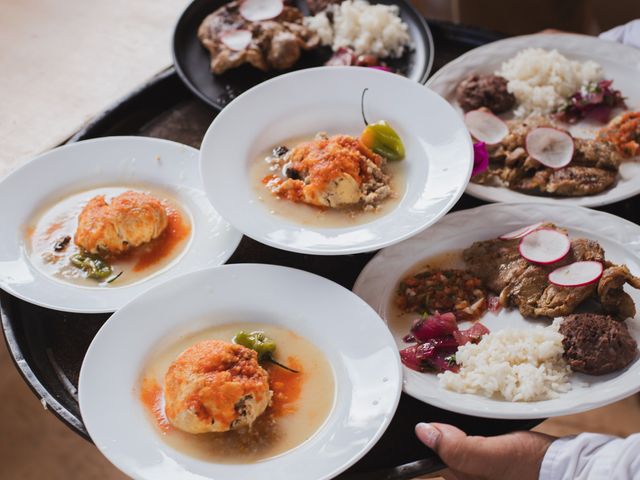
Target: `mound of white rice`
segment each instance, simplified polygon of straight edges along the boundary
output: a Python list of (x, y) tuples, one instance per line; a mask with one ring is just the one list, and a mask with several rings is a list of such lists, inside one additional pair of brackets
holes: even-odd
[(324, 11), (312, 17), (305, 17), (304, 22), (309, 28), (317, 33), (323, 45), (331, 46), (334, 51), (344, 47), (352, 48), (357, 55), (364, 54), (371, 54), (381, 58), (402, 56), (404, 49), (409, 43), (410, 39), (407, 26), (398, 15), (399, 10), (396, 5), (372, 5), (364, 0), (346, 0), (340, 4), (329, 7), (333, 15), (333, 26)]
[(524, 330), (518, 329), (506, 329), (485, 335), (477, 345), (469, 343), (458, 348), (456, 359), (461, 366), (459, 373), (445, 372), (439, 375), (440, 384), (445, 388), (456, 392), (478, 394), (487, 397), (498, 395), (509, 401), (537, 401), (552, 398), (571, 389), (569, 378), (571, 371), (563, 357), (562, 335), (558, 331), (558, 323), (550, 326)]
[(521, 51), (512, 58), (503, 63), (497, 74), (502, 76), (508, 80), (508, 90), (513, 93), (519, 105), (515, 112), (516, 116), (522, 117), (531, 114), (547, 114), (556, 110), (566, 99), (589, 83), (599, 80), (604, 76), (600, 65), (593, 61), (580, 62), (569, 60), (561, 54), (555, 50), (549, 51), (538, 48), (529, 48)]

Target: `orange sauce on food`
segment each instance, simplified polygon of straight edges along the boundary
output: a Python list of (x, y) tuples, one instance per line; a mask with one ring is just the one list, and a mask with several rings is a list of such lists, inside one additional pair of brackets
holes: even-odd
[(266, 367), (269, 377), (270, 387), (273, 393), (270, 409), (271, 413), (274, 417), (281, 417), (292, 413), (296, 411), (296, 403), (300, 396), (305, 376), (302, 368), (302, 364), (298, 358), (293, 356), (288, 356), (286, 365), (300, 373), (294, 373), (286, 370), (274, 364), (269, 363)]
[(167, 226), (161, 235), (147, 244), (139, 247), (130, 253), (130, 255), (135, 255), (136, 261), (133, 268), (133, 272), (139, 272), (149, 267), (170, 255), (177, 245), (187, 238), (190, 233), (191, 229), (190, 225), (184, 221), (180, 212), (166, 205), (166, 209), (168, 222)]
[(28, 226), (25, 233), (26, 238), (30, 240), (33, 236), (35, 231), (35, 226)]
[(309, 172), (306, 181), (280, 178), (276, 175), (268, 175), (261, 180), (272, 193), (279, 197), (298, 202), (304, 201), (309, 195), (314, 196), (323, 191), (330, 182), (345, 174), (351, 176), (358, 186), (371, 178), (372, 174), (368, 170), (366, 159), (378, 166), (382, 165), (384, 159), (363, 145), (358, 138), (347, 135), (336, 135), (328, 138), (318, 138), (300, 144), (291, 150), (288, 158), (294, 170)]
[(165, 415), (162, 404), (163, 394), (163, 389), (154, 378), (143, 378), (140, 395), (140, 399), (145, 409), (153, 415), (155, 422), (160, 431), (165, 434), (172, 430), (172, 427)]
[(62, 222), (55, 222), (51, 224), (50, 224), (45, 231), (45, 235), (50, 238), (55, 232), (59, 230), (64, 226)]
[[(276, 418), (288, 415), (296, 411), (296, 403), (300, 397), (305, 377), (302, 364), (296, 356), (288, 356), (286, 365), (300, 373), (294, 373), (270, 363), (263, 366), (269, 374), (269, 384), (273, 394), (271, 403), (264, 414), (270, 417)], [(152, 415), (157, 426), (161, 432), (166, 433), (173, 429), (163, 409), (163, 389), (154, 378), (146, 377), (142, 381), (140, 399), (145, 409)]]

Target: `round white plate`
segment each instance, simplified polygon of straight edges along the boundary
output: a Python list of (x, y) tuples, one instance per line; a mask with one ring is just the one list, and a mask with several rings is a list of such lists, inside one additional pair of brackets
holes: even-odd
[[(222, 264), (232, 255), (242, 236), (212, 208), (203, 191), (197, 163), (198, 151), (188, 146), (164, 140), (140, 137), (110, 137), (84, 141), (54, 149), (32, 160), (0, 182), (0, 203), (3, 207), (2, 226), (0, 233), (0, 287), (18, 298), (44, 307), (62, 311), (92, 313), (114, 311), (147, 289), (176, 276), (193, 270)], [(192, 231), (190, 240), (183, 253), (165, 268), (138, 282), (121, 286), (93, 287), (78, 286), (54, 278), (42, 272), (32, 264), (25, 249), (25, 232), (28, 223), (41, 208), (68, 195), (97, 187), (120, 186), (159, 187), (170, 192), (191, 217)]]
[[(79, 399), (82, 416), (91, 438), (104, 455), (122, 471), (137, 479), (219, 479), (252, 480), (259, 478), (298, 479), (302, 476), (308, 480), (331, 478), (355, 463), (376, 443), (393, 417), (401, 391), (401, 369), (399, 356), (392, 337), (379, 317), (365, 302), (346, 289), (324, 278), (298, 270), (270, 265), (238, 264), (194, 272), (149, 290), (114, 314), (96, 335), (83, 362), (79, 383)], [(235, 319), (272, 323), (294, 331), (309, 340), (325, 354), (335, 374), (336, 399), (328, 418), (316, 433), (300, 446), (273, 458), (250, 464), (217, 464), (195, 459), (173, 449), (165, 443), (147, 417), (139, 400), (138, 384), (146, 360), (159, 343), (203, 330), (223, 320), (231, 312)]]
[[(385, 249), (373, 258), (361, 273), (354, 287), (354, 292), (367, 301), (384, 319), (396, 285), (406, 271), (435, 255), (448, 251), (466, 248), (476, 241), (494, 238), (499, 235), (539, 221), (550, 221), (567, 228), (572, 238), (581, 236), (598, 241), (605, 250), (607, 259), (613, 262), (626, 264), (635, 275), (640, 274), (640, 227), (613, 215), (578, 207), (529, 204), (495, 204), (462, 211), (448, 215), (428, 231), (392, 247)], [(625, 370), (604, 376), (572, 375), (572, 390), (555, 399), (536, 402), (519, 403), (490, 399), (476, 395), (455, 393), (441, 388), (436, 375), (417, 372), (404, 367), (404, 391), (414, 397), (432, 405), (455, 412), (484, 417), (514, 419), (541, 418), (578, 413), (614, 402), (640, 390), (640, 357)], [(544, 321), (526, 320), (515, 310), (502, 309), (498, 314), (487, 312), (480, 321), (492, 331), (508, 328), (532, 328), (536, 325), (548, 325)], [(640, 345), (640, 315), (626, 322), (633, 336)], [(409, 329), (408, 323), (405, 330), (392, 332), (399, 349), (409, 346), (401, 340)], [(627, 287), (636, 305), (640, 310), (640, 292)]]
[[(455, 99), (455, 90), (462, 79), (472, 72), (493, 73), (499, 69), (502, 63), (526, 48), (532, 47), (557, 50), (569, 59), (581, 61), (593, 60), (602, 66), (605, 78), (614, 80), (613, 87), (620, 90), (626, 98), (627, 107), (631, 110), (640, 110), (640, 50), (613, 42), (605, 41), (591, 36), (572, 34), (534, 34), (501, 40), (471, 50), (443, 67), (428, 81), (426, 85), (449, 101), (462, 117), (463, 112)], [(467, 187), (467, 193), (483, 200), (495, 202), (521, 202), (552, 203), (560, 205), (576, 205), (592, 207), (610, 204), (630, 197), (640, 193), (640, 161), (627, 161), (621, 165), (617, 182), (613, 188), (596, 195), (577, 197), (548, 197), (525, 194), (502, 187), (494, 187), (471, 183)], [(603, 125), (587, 122), (581, 122), (569, 129), (575, 136), (588, 137)]]
[[(450, 209), (461, 195), (469, 179), (472, 166), (472, 144), (463, 122), (447, 102), (421, 85), (401, 76), (369, 68), (355, 67), (321, 67), (289, 73), (267, 81), (246, 92), (233, 101), (214, 119), (203, 140), (200, 158), (202, 175), (207, 195), (216, 209), (240, 231), (260, 242), (289, 251), (325, 255), (348, 254), (375, 250), (409, 237), (433, 224)], [(343, 228), (322, 228), (299, 224), (282, 216), (269, 213), (269, 209), (260, 201), (249, 177), (249, 170), (263, 152), (288, 139), (313, 136), (320, 131), (358, 135), (364, 127), (360, 107), (361, 94), (364, 88), (369, 88), (365, 101), (368, 120), (387, 120), (401, 136), (406, 149), (406, 157), (403, 161), (406, 174), (406, 188), (399, 203), (393, 210), (369, 223)], [(271, 195), (265, 188), (264, 195)]]

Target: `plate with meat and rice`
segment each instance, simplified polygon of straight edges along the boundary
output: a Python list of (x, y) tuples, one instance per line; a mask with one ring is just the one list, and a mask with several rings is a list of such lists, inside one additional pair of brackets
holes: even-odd
[[(472, 146), (464, 124), (447, 102), (419, 84), (401, 76), (363, 67), (319, 67), (285, 74), (258, 85), (237, 98), (218, 115), (209, 128), (202, 143), (200, 158), (202, 176), (209, 199), (219, 212), (243, 233), (265, 244), (289, 251), (325, 255), (348, 254), (374, 250), (409, 237), (433, 224), (453, 206), (466, 187), (472, 166)], [(311, 88), (315, 95), (306, 95)]]
[(446, 98), (463, 117), (474, 140), (476, 164), (467, 192), (483, 200), (506, 202), (547, 202), (594, 207), (616, 202), (640, 193), (640, 90), (636, 80), (640, 72), (640, 53), (637, 49), (587, 36), (571, 34), (537, 34), (502, 40), (474, 49), (445, 66), (430, 79), (427, 86)]
[(427, 231), (379, 252), (360, 274), (353, 289), (383, 317), (394, 336), (404, 365), (404, 391), (429, 404), (460, 413), (493, 418), (519, 419), (558, 416), (584, 411), (617, 401), (640, 390), (640, 362), (637, 345), (640, 340), (640, 250), (638, 226), (614, 216), (573, 206), (530, 204), (495, 204), (449, 214)]
[[(114, 465), (133, 478), (155, 480), (159, 478), (231, 478), (239, 480), (261, 478), (300, 479), (300, 465), (305, 465), (304, 479), (331, 479), (356, 462), (377, 442), (393, 418), (401, 393), (401, 367), (394, 341), (378, 315), (352, 292), (324, 278), (299, 270), (269, 265), (238, 264), (192, 272), (146, 291), (111, 317), (95, 336), (85, 356), (79, 378), (79, 402), (83, 420), (94, 443)], [(359, 319), (345, 325), (344, 318)], [(353, 340), (367, 337), (367, 342)]]
[(284, 72), (324, 65), (351, 65), (366, 66), (392, 71), (422, 83), (426, 81), (433, 61), (433, 42), (426, 21), (409, 2), (381, 0), (298, 0), (292, 1), (272, 0), (196, 0), (184, 11), (175, 28), (173, 42), (174, 63), (179, 76), (198, 97), (215, 108), (221, 109), (237, 96), (257, 84)]
[[(0, 237), (0, 286), (9, 293), (34, 304), (61, 311), (92, 313), (115, 311), (144, 290), (167, 279), (202, 267), (220, 265), (229, 258), (242, 237), (211, 207), (204, 194), (197, 166), (197, 150), (174, 142), (138, 137), (109, 137), (60, 147), (35, 158), (0, 182), (0, 200), (5, 205), (14, 205), (4, 215), (5, 235)], [(41, 175), (44, 167), (63, 173), (52, 177)], [(24, 195), (35, 191), (38, 195)]]

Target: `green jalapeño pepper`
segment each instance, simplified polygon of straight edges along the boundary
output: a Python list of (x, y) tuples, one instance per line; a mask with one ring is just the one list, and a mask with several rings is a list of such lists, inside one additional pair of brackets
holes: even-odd
[(395, 161), (402, 160), (405, 155), (405, 150), (402, 141), (397, 133), (386, 121), (383, 120), (376, 123), (367, 125), (360, 136), (360, 142), (374, 152), (384, 157), (390, 161)]
[(248, 333), (241, 331), (232, 338), (233, 343), (238, 344), (256, 351), (258, 355), (258, 361), (268, 361), (284, 369), (293, 373), (298, 373), (300, 372), (280, 363), (273, 358), (276, 348), (276, 344), (274, 340), (269, 337), (262, 331), (256, 331)]
[(248, 333), (243, 331), (241, 331), (233, 337), (233, 342), (251, 349), (257, 352), (259, 361), (272, 357), (276, 349), (275, 341), (265, 335), (265, 333), (261, 331), (256, 331)]
[(87, 277), (99, 280), (107, 279), (112, 273), (112, 269), (110, 265), (98, 257), (86, 255), (81, 253), (79, 253), (70, 257), (71, 263), (76, 267), (81, 269), (87, 273)]

